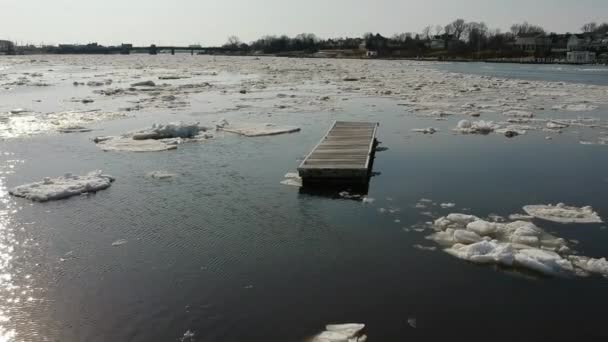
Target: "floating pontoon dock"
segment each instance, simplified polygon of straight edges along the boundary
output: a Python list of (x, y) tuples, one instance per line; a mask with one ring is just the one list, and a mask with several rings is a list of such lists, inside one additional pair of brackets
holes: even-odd
[(375, 150), (377, 143), (376, 134), (379, 123), (335, 121), (327, 133), (303, 161), (298, 168), (299, 175), (303, 180), (304, 185), (312, 183), (342, 183), (367, 184), (370, 176)]

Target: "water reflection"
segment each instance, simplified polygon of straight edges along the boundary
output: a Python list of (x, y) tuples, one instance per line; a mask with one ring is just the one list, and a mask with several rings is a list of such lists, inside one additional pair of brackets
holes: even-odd
[[(20, 269), (15, 264), (18, 250), (26, 246), (30, 242), (27, 240), (21, 241), (17, 238), (15, 225), (11, 218), (17, 213), (18, 209), (15, 204), (9, 196), (5, 179), (7, 175), (14, 173), (15, 165), (22, 161), (10, 159), (3, 162), (0, 168), (0, 342), (6, 342), (18, 340), (17, 326), (26, 322), (16, 322), (16, 317), (23, 316), (23, 310), (26, 305), (34, 300), (32, 287), (28, 283), (32, 277), (28, 274), (21, 274)], [(11, 154), (4, 152), (3, 157), (11, 158)], [(22, 277), (24, 282), (19, 281)]]

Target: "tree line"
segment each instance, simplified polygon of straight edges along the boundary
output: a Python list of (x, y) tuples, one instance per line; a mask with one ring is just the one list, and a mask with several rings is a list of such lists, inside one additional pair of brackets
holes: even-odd
[[(457, 19), (445, 25), (427, 25), (420, 33), (412, 32), (399, 33), (389, 37), (384, 37), (379, 34), (366, 33), (361, 37), (352, 38), (348, 37), (322, 39), (311, 33), (303, 33), (291, 38), (285, 35), (277, 36), (264, 36), (248, 44), (243, 42), (236, 36), (230, 36), (224, 47), (244, 51), (261, 51), (265, 53), (278, 53), (292, 51), (299, 51), (313, 53), (320, 50), (343, 49), (358, 49), (363, 43), (369, 49), (381, 50), (386, 49), (399, 49), (418, 54), (428, 52), (431, 40), (440, 40), (445, 42), (444, 50), (451, 50), (457, 53), (464, 54), (488, 50), (497, 51), (508, 51), (513, 49), (513, 43), (518, 36), (548, 35), (543, 27), (525, 22), (512, 25), (509, 31), (503, 32), (499, 29), (491, 29), (485, 22), (468, 22), (463, 19)], [(608, 31), (608, 23), (599, 24), (592, 22), (581, 26), (582, 33), (606, 35)], [(558, 36), (554, 32), (548, 36)]]

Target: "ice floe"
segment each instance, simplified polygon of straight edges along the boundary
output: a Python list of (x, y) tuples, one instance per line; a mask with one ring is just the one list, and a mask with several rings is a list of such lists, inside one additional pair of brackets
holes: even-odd
[(530, 118), (534, 117), (534, 114), (532, 112), (521, 110), (511, 110), (503, 112), (503, 115), (512, 117), (521, 118)]
[(472, 122), (468, 120), (461, 120), (453, 130), (465, 134), (488, 134), (492, 132), (496, 129), (501, 126), (495, 124), (491, 121), (487, 121), (481, 120)]
[(222, 123), (217, 125), (217, 129), (232, 133), (234, 133), (248, 137), (254, 137), (275, 135), (299, 132), (301, 129), (295, 126), (280, 126), (270, 123), (263, 123), (253, 124), (255, 123), (234, 125), (228, 123), (227, 121), (223, 121)]
[[(582, 256), (575, 256), (565, 240), (554, 236), (529, 221), (491, 222), (472, 215), (453, 213), (437, 219), (431, 225), (436, 231), (427, 237), (444, 247), (445, 252), (455, 257), (475, 263), (486, 264), (493, 264), (517, 268), (525, 269), (547, 275), (579, 275), (598, 274), (608, 277), (608, 262), (604, 259), (595, 259)], [(572, 218), (581, 219), (580, 215), (572, 213), (566, 216), (571, 222)], [(585, 215), (590, 215), (594, 212), (589, 208), (585, 210)], [(594, 220), (600, 217), (592, 216)], [(558, 216), (562, 220), (565, 216)], [(517, 218), (521, 216), (511, 216)]]
[(198, 123), (185, 123), (180, 121), (166, 124), (154, 124), (151, 128), (132, 133), (131, 136), (134, 140), (142, 140), (153, 139), (155, 140), (177, 138), (193, 138), (197, 136), (201, 133), (207, 131), (207, 129)]
[(117, 247), (128, 243), (129, 242), (125, 239), (121, 239), (114, 241), (111, 245), (115, 247)]
[(351, 324), (334, 324), (326, 325), (325, 330), (319, 334), (313, 337), (309, 342), (363, 342), (367, 341), (367, 336), (363, 332), (365, 325), (361, 324), (349, 323)]
[(438, 130), (432, 127), (427, 127), (429, 128), (418, 128), (412, 129), (412, 132), (414, 132), (426, 134), (433, 134), (437, 132), (438, 132)]
[(14, 196), (21, 197), (34, 201), (40, 202), (63, 199), (85, 193), (91, 193), (106, 189), (111, 186), (114, 179), (112, 176), (106, 175), (99, 171), (93, 171), (84, 176), (79, 176), (68, 173), (61, 177), (53, 178), (45, 177), (43, 181), (23, 185), (10, 189), (9, 193)]
[(99, 137), (94, 140), (99, 142), (95, 145), (104, 151), (146, 152), (157, 152), (177, 149), (177, 144), (169, 144), (159, 140), (148, 139), (146, 140), (135, 140), (129, 137)]
[(171, 173), (164, 171), (154, 171), (147, 173), (146, 177), (159, 180), (163, 180), (175, 178), (177, 175), (173, 173)]
[(560, 223), (601, 223), (603, 222), (601, 218), (590, 206), (580, 207), (567, 206), (561, 202), (556, 205), (528, 205), (523, 208), (526, 213), (537, 218)]
[(186, 142), (198, 142), (212, 138), (212, 134), (206, 133), (207, 129), (198, 123), (194, 123), (174, 122), (174, 123), (154, 125), (150, 128), (138, 131), (127, 133), (121, 136), (103, 136), (94, 138), (93, 140), (99, 148), (105, 151), (151, 152), (165, 151), (177, 149), (177, 145)]
[(560, 105), (557, 105), (552, 107), (552, 109), (557, 110), (562, 110), (579, 112), (582, 111), (592, 111), (598, 108), (597, 106), (588, 104), (564, 104)]
[(300, 187), (302, 186), (302, 179), (297, 172), (287, 172), (284, 177), (285, 178), (283, 181), (279, 182), (284, 185)]

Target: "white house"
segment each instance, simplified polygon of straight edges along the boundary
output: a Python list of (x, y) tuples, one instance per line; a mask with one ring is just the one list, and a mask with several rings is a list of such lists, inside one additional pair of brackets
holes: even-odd
[(527, 52), (546, 51), (550, 51), (552, 46), (552, 40), (550, 37), (543, 35), (528, 35), (524, 36), (520, 36), (516, 37), (516, 41), (515, 41), (514, 45), (520, 49)]
[(586, 51), (571, 51), (567, 52), (567, 62), (569, 63), (580, 64), (587, 64), (592, 63), (594, 62), (596, 58), (596, 54), (594, 52)]
[(575, 34), (574, 34), (570, 36), (570, 37), (567, 44), (567, 49), (570, 51), (581, 50), (586, 48), (589, 42), (583, 35)]

